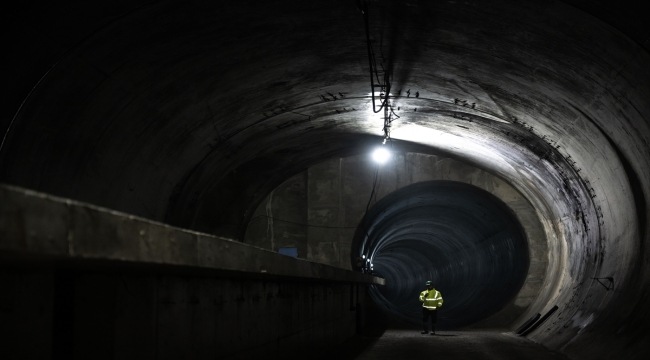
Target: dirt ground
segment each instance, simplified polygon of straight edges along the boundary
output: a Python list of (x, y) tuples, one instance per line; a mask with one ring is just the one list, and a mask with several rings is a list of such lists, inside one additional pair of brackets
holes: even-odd
[(396, 360), (425, 359), (448, 360), (464, 359), (479, 360), (513, 360), (517, 359), (536, 360), (569, 360), (565, 356), (556, 352), (549, 350), (543, 346), (509, 332), (496, 331), (439, 331), (434, 335), (421, 335), (418, 330), (396, 329), (388, 329), (383, 334), (367, 335), (360, 335), (348, 341), (328, 356), (334, 359), (355, 360), (376, 360), (387, 359)]

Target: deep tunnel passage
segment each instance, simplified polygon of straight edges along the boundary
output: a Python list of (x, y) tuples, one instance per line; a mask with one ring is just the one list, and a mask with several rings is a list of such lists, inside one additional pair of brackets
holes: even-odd
[(394, 192), (377, 203), (367, 215), (364, 221), (358, 228), (355, 241), (358, 245), (358, 251), (375, 274), (388, 280), (386, 286), (369, 288), (371, 297), (381, 308), (403, 320), (414, 323), (421, 321), (420, 303), (417, 299), (425, 281), (432, 280), (445, 299), (445, 305), (440, 309), (438, 325), (440, 329), (452, 329), (472, 324), (496, 313), (515, 297), (524, 282), (529, 266), (528, 246), (524, 232), (514, 213), (499, 199), (485, 190), (464, 183), (448, 181), (430, 181), (411, 185)]
[[(374, 15), (382, 3), (396, 10), (371, 18), (369, 43), (356, 1), (134, 1), (52, 2), (25, 0), (8, 9), (3, 104), (0, 119), (0, 182), (117, 211), (193, 231), (182, 238), (166, 238), (145, 229), (134, 229), (132, 238), (124, 237), (124, 223), (111, 223), (105, 243), (92, 236), (83, 244), (89, 253), (123, 256), (113, 249), (151, 250), (150, 256), (133, 258), (159, 264), (187, 251), (188, 245), (209, 244), (199, 232), (222, 239), (224, 245), (244, 240), (244, 230), (255, 216), (290, 221), (281, 233), (265, 226), (256, 240), (300, 249), (298, 262), (311, 261), (309, 268), (332, 266), (349, 270), (351, 244), (366, 203), (369, 177), (358, 177), (358, 186), (346, 188), (346, 181), (362, 171), (358, 163), (341, 160), (372, 144), (379, 145), (385, 119), (374, 112), (369, 77), (368, 44), (375, 48), (377, 65), (394, 66), (391, 92), (386, 92), (395, 115), (389, 135), (395, 142), (419, 147), (399, 150), (448, 157), (496, 176), (522, 196), (519, 200), (505, 199), (526, 232), (530, 262), (526, 281), (512, 302), (517, 286), (498, 281), (503, 291), (472, 286), (505, 272), (504, 254), (470, 241), (472, 233), (490, 236), (491, 230), (454, 225), (466, 244), (440, 240), (424, 246), (431, 236), (407, 237), (406, 232), (432, 233), (435, 229), (392, 213), (370, 230), (385, 246), (371, 246), (374, 269), (400, 289), (380, 293), (397, 310), (430, 275), (445, 297), (443, 320), (459, 305), (455, 327), (488, 316), (479, 326), (513, 309), (499, 322), (513, 331), (534, 314), (557, 310), (527, 338), (576, 359), (648, 358), (650, 340), (650, 230), (650, 55), (650, 29), (644, 2), (600, 0), (367, 1)], [(51, 348), (51, 276), (42, 278), (11, 276), (32, 307), (7, 311), (20, 302), (0, 291), (0, 322), (7, 331), (0, 357), (10, 350)], [(74, 225), (102, 223), (81, 210), (67, 217), (43, 218), (39, 202), (33, 221), (15, 212), (0, 216), (0, 246), (43, 249), (80, 258), (85, 248), (69, 245), (85, 238), (51, 224), (70, 219)], [(397, 161), (385, 177), (394, 179), (394, 189), (421, 181), (427, 173), (444, 174), (446, 180), (464, 178), (477, 186), (480, 176), (464, 167), (454, 173), (443, 161), (421, 161), (417, 167)], [(187, 317), (155, 322), (184, 334), (174, 350), (204, 350), (216, 337), (196, 336), (184, 324), (195, 316), (188, 310)], [(135, 358), (166, 358), (165, 333), (134, 316), (137, 333), (152, 330), (151, 347)], [(226, 331), (248, 345), (275, 331), (268, 327), (252, 332), (248, 322)], [(199, 285), (207, 301), (189, 301), (187, 310), (206, 305), (230, 306), (214, 296), (219, 291)], [(353, 300), (343, 295), (339, 309), (345, 319), (331, 334), (347, 334)], [(427, 255), (434, 264), (416, 273), (411, 260), (388, 256), (391, 250), (413, 257)], [(288, 314), (269, 312), (261, 300), (255, 311), (282, 319), (268, 323), (292, 333)], [(249, 250), (224, 259), (223, 264), (255, 264), (257, 251)], [(314, 352), (314, 342), (326, 348), (337, 341), (320, 337), (324, 329), (314, 329), (304, 353)], [(290, 177), (302, 174), (309, 181), (293, 182), (283, 198), (274, 189)], [(202, 248), (191, 256), (193, 266), (223, 251)], [(497, 302), (473, 295), (494, 290), (503, 297)], [(468, 297), (455, 296), (451, 285), (462, 286)], [(318, 309), (301, 308), (306, 323)], [(226, 324), (229, 318), (217, 316), (209, 324)], [(141, 349), (147, 344), (140, 341), (122, 348)], [(56, 215), (71, 207), (58, 202)], [(255, 210), (268, 196), (270, 206)], [(447, 209), (436, 218), (456, 214)], [(255, 267), (255, 275), (271, 270)], [(14, 237), (4, 236), (15, 225)]]

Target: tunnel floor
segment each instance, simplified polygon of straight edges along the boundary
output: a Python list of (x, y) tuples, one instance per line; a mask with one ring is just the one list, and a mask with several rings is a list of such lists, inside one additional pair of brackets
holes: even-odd
[(390, 329), (379, 335), (359, 335), (343, 344), (327, 357), (330, 358), (350, 360), (405, 359), (422, 359), (434, 357), (441, 360), (471, 359), (476, 360), (486, 359), (493, 360), (517, 359), (540, 360), (569, 360), (565, 356), (532, 341), (501, 330), (436, 331), (436, 335), (422, 335), (417, 329)]

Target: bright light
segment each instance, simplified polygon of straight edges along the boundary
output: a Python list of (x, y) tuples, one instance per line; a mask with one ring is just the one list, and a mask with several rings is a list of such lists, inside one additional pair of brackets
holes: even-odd
[(373, 152), (372, 156), (373, 160), (380, 164), (382, 164), (386, 162), (390, 157), (390, 153), (387, 149), (383, 147), (379, 147)]

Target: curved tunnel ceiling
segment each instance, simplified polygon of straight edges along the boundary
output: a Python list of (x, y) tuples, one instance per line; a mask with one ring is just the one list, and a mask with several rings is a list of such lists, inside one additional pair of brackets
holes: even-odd
[[(369, 111), (369, 91), (363, 22), (352, 1), (310, 1), (206, 3), (159, 0), (119, 15), (79, 39), (38, 83), (15, 116), (0, 149), (0, 180), (174, 224), (233, 238), (240, 237), (251, 214), (265, 195), (289, 176), (327, 158), (362, 152), (381, 132), (381, 119)], [(650, 277), (641, 266), (647, 259), (647, 196), (650, 192), (649, 119), (650, 109), (650, 55), (641, 46), (599, 20), (559, 1), (494, 2), (407, 1), (385, 17), (378, 10), (371, 29), (375, 46), (395, 55), (394, 88), (420, 93), (418, 98), (393, 95), (400, 119), (393, 124), (394, 145), (452, 156), (501, 176), (526, 196), (536, 209), (549, 237), (549, 264), (555, 264), (553, 280), (535, 305), (541, 312), (558, 303), (555, 326), (537, 337), (550, 347), (583, 352), (574, 337), (584, 333), (584, 319), (595, 313), (594, 333), (605, 338), (607, 331), (635, 332), (643, 326), (635, 318), (650, 318), (643, 306), (649, 296), (640, 290)], [(614, 278), (617, 286), (615, 293), (597, 285), (595, 278)], [(65, 16), (83, 18), (72, 11)]]
[(437, 290), (441, 292), (446, 303), (438, 312), (438, 329), (453, 329), (473, 324), (494, 314), (511, 301), (520, 290), (525, 280), (529, 265), (529, 255), (526, 236), (514, 213), (500, 199), (486, 191), (465, 183), (446, 181), (430, 181), (411, 185), (390, 194), (374, 206), (358, 229), (355, 242), (359, 248), (352, 251), (366, 260), (373, 273), (387, 280), (386, 286), (371, 288), (370, 295), (383, 309), (406, 321), (416, 324), (421, 324), (421, 314), (418, 296), (426, 281), (431, 280)]

